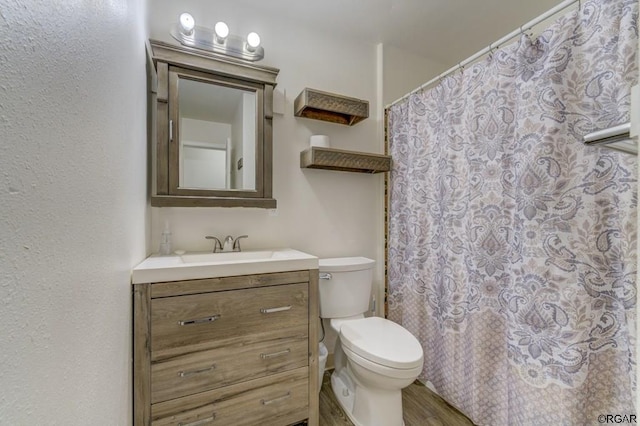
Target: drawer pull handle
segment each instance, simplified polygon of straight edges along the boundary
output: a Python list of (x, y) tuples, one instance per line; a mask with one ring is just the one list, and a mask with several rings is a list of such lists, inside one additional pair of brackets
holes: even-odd
[(260, 309), (260, 312), (264, 314), (274, 313), (278, 312), (287, 311), (291, 309), (293, 307), (290, 305), (281, 307), (273, 308), (264, 308)]
[(332, 274), (330, 273), (320, 273), (319, 275), (319, 279), (324, 280), (331, 280), (332, 278)]
[(268, 359), (280, 356), (287, 355), (291, 352), (290, 348), (286, 348), (288, 349), (282, 351), (268, 354), (264, 353), (261, 353), (260, 356), (263, 359)]
[(270, 400), (266, 400), (262, 399), (261, 402), (264, 405), (269, 405), (275, 403), (280, 402), (290, 397), (292, 393), (288, 392), (284, 395)]
[(212, 366), (200, 369), (193, 370), (181, 371), (178, 374), (178, 376), (183, 378), (198, 374), (199, 374), (215, 370), (216, 367), (214, 363)]
[(184, 320), (178, 321), (179, 326), (191, 325), (204, 324), (214, 322), (214, 321), (219, 319), (221, 315), (213, 315), (213, 316), (202, 318), (190, 320)]
[(178, 426), (199, 426), (211, 423), (215, 420), (215, 412), (212, 416), (191, 422), (187, 423), (181, 423), (183, 422), (178, 423)]

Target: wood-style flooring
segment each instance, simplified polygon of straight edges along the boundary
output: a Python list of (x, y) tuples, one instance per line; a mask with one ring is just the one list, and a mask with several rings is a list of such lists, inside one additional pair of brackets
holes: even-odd
[[(473, 424), (469, 419), (428, 388), (416, 381), (403, 390), (403, 409), (405, 426), (465, 426)], [(320, 426), (353, 426), (353, 424), (342, 411), (331, 389), (330, 376), (332, 371), (328, 371), (324, 374), (322, 387), (319, 398), (320, 402), (319, 412), (320, 416), (319, 421)]]

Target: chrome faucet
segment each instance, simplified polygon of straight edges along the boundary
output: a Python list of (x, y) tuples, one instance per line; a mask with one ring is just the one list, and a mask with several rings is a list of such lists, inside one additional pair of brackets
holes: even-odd
[(240, 239), (249, 237), (247, 235), (243, 235), (238, 237), (234, 240), (232, 236), (229, 235), (224, 238), (224, 244), (216, 237), (212, 236), (207, 236), (204, 238), (214, 240), (213, 253), (222, 252), (241, 252)]
[(223, 245), (222, 252), (226, 252), (233, 251), (233, 237), (229, 235), (225, 237)]
[(236, 251), (241, 252), (240, 239), (247, 238), (248, 238), (248, 235), (241, 235), (243, 236), (238, 236), (235, 240), (233, 244), (233, 251)]
[(222, 251), (222, 245), (220, 241), (217, 237), (211, 236), (207, 236), (204, 238), (214, 240), (213, 254), (219, 251)]

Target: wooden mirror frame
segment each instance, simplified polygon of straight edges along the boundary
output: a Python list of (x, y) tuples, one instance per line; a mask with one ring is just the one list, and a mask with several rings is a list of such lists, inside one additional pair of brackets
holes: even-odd
[[(157, 75), (157, 89), (154, 98), (155, 126), (151, 126), (156, 133), (152, 141), (152, 184), (151, 205), (157, 207), (252, 207), (274, 209), (278, 204), (272, 196), (272, 139), (273, 91), (279, 70), (275, 68), (261, 66), (201, 50), (154, 40), (150, 40), (153, 64)], [(177, 169), (178, 141), (176, 135), (170, 136), (170, 118), (175, 115), (177, 98), (174, 88), (170, 90), (171, 83), (170, 69), (179, 69), (184, 72), (202, 76), (209, 76), (212, 81), (222, 81), (242, 87), (250, 87), (256, 90), (258, 102), (256, 113), (258, 117), (256, 156), (256, 177), (255, 190), (202, 189), (197, 191), (177, 188), (175, 181), (179, 171)]]

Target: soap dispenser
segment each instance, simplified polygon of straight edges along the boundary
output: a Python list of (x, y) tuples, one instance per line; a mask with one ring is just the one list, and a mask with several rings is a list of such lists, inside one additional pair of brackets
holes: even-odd
[(170, 230), (168, 221), (166, 221), (164, 231), (162, 232), (160, 246), (160, 254), (163, 255), (167, 255), (171, 254), (171, 232)]

